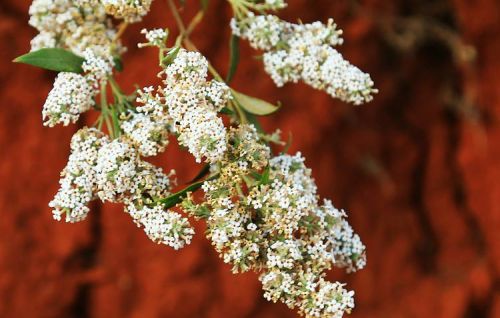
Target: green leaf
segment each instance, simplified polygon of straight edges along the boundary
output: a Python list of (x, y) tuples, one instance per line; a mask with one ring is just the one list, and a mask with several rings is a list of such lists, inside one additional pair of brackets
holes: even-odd
[(226, 79), (226, 83), (230, 83), (234, 76), (236, 72), (240, 57), (239, 42), (240, 38), (236, 35), (232, 35), (230, 41), (230, 62), (228, 72)]
[(122, 59), (118, 56), (114, 56), (116, 57), (113, 57), (114, 65), (114, 67), (118, 72), (122, 72), (123, 70), (123, 64)]
[(44, 48), (21, 56), (15, 59), (14, 62), (27, 64), (49, 70), (61, 72), (83, 73), (82, 65), (84, 61), (84, 58), (64, 49), (56, 48)]
[(166, 209), (173, 207), (179, 203), (186, 197), (188, 193), (193, 192), (201, 188), (202, 185), (207, 181), (212, 180), (218, 177), (218, 175), (215, 175), (205, 180), (199, 181), (190, 185), (182, 190), (166, 198), (160, 200), (159, 202), (163, 204)]
[(257, 132), (264, 134), (265, 132), (256, 115), (253, 114), (243, 109), (243, 111), (249, 123), (251, 123), (257, 130)]
[(232, 110), (227, 107), (223, 107), (219, 112), (219, 113), (227, 115), (232, 115), (235, 113)]
[(270, 167), (268, 164), (264, 170), (261, 176), (259, 183), (260, 185), (264, 185), (269, 184), (270, 178)]
[(260, 99), (243, 94), (232, 90), (232, 94), (236, 101), (243, 109), (252, 114), (262, 116), (269, 115), (277, 111), (280, 107), (272, 104)]
[(203, 11), (206, 11), (208, 7), (209, 1), (210, 0), (200, 0), (200, 4)]
[(203, 185), (204, 181), (200, 181), (193, 184), (192, 184), (184, 189), (168, 197), (161, 200), (160, 201), (165, 207), (167, 209), (173, 207), (177, 204), (181, 202), (187, 195), (190, 191), (191, 192), (198, 190)]
[(168, 52), (166, 56), (162, 59), (161, 63), (163, 66), (167, 66), (171, 64), (177, 56), (180, 50), (180, 46), (177, 46)]
[(187, 183), (193, 183), (198, 181), (207, 175), (210, 171), (210, 166), (209, 164), (205, 164), (196, 176), (190, 181)]

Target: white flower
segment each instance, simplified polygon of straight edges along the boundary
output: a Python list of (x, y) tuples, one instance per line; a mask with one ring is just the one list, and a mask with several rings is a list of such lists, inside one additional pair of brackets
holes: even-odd
[(184, 113), (182, 118), (179, 122), (179, 126), (174, 126), (175, 130), (180, 133), (178, 138), (181, 145), (188, 147), (189, 151), (193, 154), (197, 162), (201, 162), (202, 158), (206, 158), (206, 162), (216, 162), (220, 160), (226, 151), (226, 131), (221, 118), (217, 117), (215, 112), (204, 109), (200, 107), (189, 109)]
[(113, 58), (110, 56), (101, 56), (97, 55), (92, 49), (86, 48), (83, 56), (85, 59), (84, 63), (82, 64), (82, 68), (86, 74), (87, 79), (93, 84), (94, 89), (98, 89), (102, 81), (106, 80), (108, 76), (112, 74), (112, 71), (114, 64)]
[(324, 90), (332, 97), (358, 105), (372, 100), (372, 95), (378, 91), (373, 88), (374, 84), (369, 75), (349, 63), (332, 46), (340, 45), (343, 41), (341, 37), (342, 31), (337, 29), (336, 25), (331, 18), (327, 24), (316, 22), (309, 24), (294, 24), (283, 21), (272, 15), (257, 15), (249, 14), (246, 18), (239, 20), (234, 20), (230, 23), (234, 33), (249, 41), (252, 47), (265, 51), (263, 58), (265, 69), (278, 87), (290, 82), (295, 83), (303, 81), (314, 88)]
[(296, 240), (287, 240), (285, 241), (279, 241), (275, 242), (268, 248), (266, 258), (267, 256), (267, 260), (266, 264), (268, 268), (276, 267), (282, 269), (292, 269), (294, 266), (296, 261), (301, 260), (302, 256), (300, 251), (299, 242)]
[(144, 34), (149, 44), (161, 47), (164, 46), (168, 36), (168, 33), (166, 29), (151, 29), (153, 30), (142, 29), (140, 33)]
[(99, 149), (105, 144), (108, 143), (108, 139), (98, 130), (91, 128), (85, 128), (78, 131), (73, 137), (71, 141), (71, 153), (67, 165), (62, 172), (60, 183), (61, 187), (49, 205), (53, 210), (54, 219), (59, 220), (65, 215), (65, 222), (77, 222), (83, 220), (89, 212), (87, 205), (95, 196), (96, 181), (94, 168), (96, 164)]
[(152, 0), (100, 0), (105, 9), (107, 13), (113, 15), (115, 18), (122, 19), (129, 23), (138, 22), (149, 12)]
[(155, 206), (151, 208), (144, 206), (141, 208), (137, 208), (131, 204), (127, 204), (127, 211), (139, 226), (143, 226), (145, 232), (151, 240), (158, 243), (167, 245), (177, 250), (190, 243), (193, 235), (194, 235), (194, 230), (190, 225), (188, 220), (177, 213), (170, 211), (166, 211), (160, 206)]
[(211, 81), (203, 86), (203, 92), (205, 96), (207, 103), (211, 105), (216, 112), (220, 111), (227, 104), (228, 100), (232, 99), (232, 97), (230, 89), (225, 83), (217, 81)]
[(208, 61), (198, 52), (188, 51), (181, 49), (178, 53), (172, 64), (171, 64), (165, 69), (166, 81), (167, 86), (174, 86), (197, 87), (206, 83), (206, 79), (208, 72)]
[(300, 306), (301, 311), (309, 317), (323, 317), (342, 318), (345, 312), (350, 312), (353, 307), (354, 309), (353, 291), (348, 291), (343, 288), (343, 285), (337, 282), (328, 282), (321, 278), (317, 284), (318, 286), (318, 290), (310, 295), (312, 296), (305, 300), (304, 300)]
[(119, 42), (114, 42), (116, 33), (111, 22), (106, 15), (103, 6), (94, 4), (84, 0), (73, 1), (71, 0), (57, 0), (53, 1), (45, 0), (34, 0), (29, 10), (30, 16), (29, 23), (39, 31), (40, 35), (32, 41), (32, 50), (39, 49), (45, 47), (58, 47), (70, 50), (78, 55), (83, 55), (84, 51), (89, 48), (93, 50), (98, 56), (109, 56), (118, 55), (124, 50)]
[(122, 140), (116, 139), (99, 149), (97, 162), (95, 167), (98, 191), (97, 194), (102, 201), (109, 201), (114, 202), (121, 201), (126, 194), (129, 193), (135, 182), (135, 178), (138, 172), (139, 161), (137, 151), (128, 143)]
[(125, 134), (135, 145), (142, 156), (154, 156), (163, 151), (164, 151), (168, 143), (168, 123), (163, 121), (158, 121), (152, 116), (141, 113), (130, 113), (130, 119), (121, 122), (121, 127)]
[(197, 162), (201, 162), (203, 158), (212, 163), (219, 161), (226, 151), (226, 130), (222, 121), (217, 115), (217, 111), (223, 108), (230, 96), (228, 85), (215, 81), (207, 82), (208, 61), (198, 52), (191, 52), (181, 49), (173, 62), (165, 70), (166, 80), (164, 81), (166, 86), (163, 90), (164, 94), (164, 102), (169, 116), (172, 120), (172, 131), (178, 134), (179, 143), (187, 148), (195, 157)]
[(71, 123), (75, 123), (78, 119), (81, 113), (85, 112), (91, 108), (94, 104), (94, 92), (91, 86), (85, 77), (79, 74), (62, 72), (58, 75), (43, 107), (42, 116), (45, 121), (44, 125), (52, 127), (60, 122), (65, 126)]
[(56, 38), (54, 34), (50, 32), (41, 32), (31, 40), (31, 51), (36, 51), (45, 48), (53, 48), (57, 46), (57, 43)]

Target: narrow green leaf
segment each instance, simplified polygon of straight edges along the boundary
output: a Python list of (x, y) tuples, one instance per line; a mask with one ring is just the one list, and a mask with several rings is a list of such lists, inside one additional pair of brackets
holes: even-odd
[(260, 185), (264, 185), (269, 184), (270, 178), (270, 167), (268, 164), (264, 170), (261, 176), (259, 183)]
[(186, 197), (188, 193), (193, 192), (201, 188), (202, 185), (207, 181), (212, 180), (218, 177), (218, 175), (215, 175), (205, 180), (199, 181), (190, 185), (182, 190), (166, 198), (160, 200), (159, 202), (163, 204), (166, 209), (173, 207), (179, 203)]
[(239, 42), (240, 38), (236, 35), (232, 35), (230, 41), (230, 62), (228, 72), (226, 79), (226, 83), (230, 83), (234, 76), (236, 72), (240, 57)]
[(123, 70), (123, 64), (122, 59), (118, 56), (114, 56), (116, 57), (113, 57), (114, 65), (114, 67), (118, 72), (122, 72)]
[(223, 107), (219, 112), (219, 113), (227, 115), (232, 115), (235, 113), (232, 110), (227, 107)]
[(280, 107), (267, 102), (260, 99), (243, 94), (232, 90), (233, 96), (238, 104), (244, 109), (250, 113), (261, 116), (269, 115), (277, 111)]
[(21, 56), (15, 59), (14, 62), (27, 64), (49, 70), (61, 72), (83, 73), (82, 65), (84, 61), (84, 58), (64, 49), (56, 48), (44, 48)]
[(193, 184), (192, 184), (184, 189), (168, 197), (161, 200), (160, 202), (164, 205), (166, 209), (170, 208), (181, 202), (187, 195), (190, 191), (191, 192), (198, 190), (203, 185), (204, 181), (200, 181)]
[(207, 7), (208, 9), (209, 0), (200, 0), (200, 4), (203, 11), (206, 11)]
[(205, 164), (196, 176), (190, 181), (187, 183), (193, 183), (198, 181), (207, 175), (210, 171), (210, 166), (209, 164)]
[(166, 56), (163, 58), (161, 62), (163, 66), (166, 66), (170, 65), (177, 56), (180, 50), (180, 46), (177, 46), (168, 52)]
[(243, 109), (243, 110), (248, 121), (250, 123), (257, 129), (257, 132), (264, 134), (265, 132), (256, 115), (253, 114)]

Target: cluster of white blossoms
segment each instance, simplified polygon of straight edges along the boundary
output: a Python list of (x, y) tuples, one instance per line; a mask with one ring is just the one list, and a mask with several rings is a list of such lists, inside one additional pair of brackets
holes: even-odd
[[(147, 43), (138, 45), (159, 47), (162, 84), (158, 88), (146, 87), (129, 96), (124, 95), (111, 77), (116, 60), (123, 51), (111, 19), (122, 19), (124, 23), (138, 22), (150, 9), (152, 0), (35, 0), (30, 9), (30, 22), (40, 33), (32, 42), (32, 48), (63, 48), (83, 57), (82, 74), (60, 72), (43, 108), (44, 125), (75, 123), (81, 114), (95, 106), (102, 111), (95, 128), (83, 128), (72, 137), (70, 159), (61, 174), (59, 190), (50, 204), (55, 219), (76, 222), (83, 220), (89, 212), (88, 204), (93, 200), (124, 204), (125, 210), (152, 241), (179, 249), (192, 242), (194, 230), (186, 216), (169, 209), (177, 205), (189, 216), (207, 221), (207, 237), (225, 262), (232, 265), (233, 272), (257, 271), (266, 299), (275, 302), (280, 301), (308, 317), (325, 317), (340, 318), (354, 307), (353, 292), (345, 289), (342, 283), (326, 281), (326, 271), (334, 267), (343, 268), (350, 273), (366, 266), (365, 247), (348, 222), (346, 212), (335, 208), (330, 200), (320, 201), (316, 184), (300, 153), (274, 155), (268, 142), (282, 142), (277, 134), (269, 135), (247, 122), (253, 122), (251, 107), (241, 101), (210, 67), (214, 79), (208, 79), (209, 63), (203, 55), (177, 46), (167, 47), (168, 32), (164, 29), (143, 30)], [(266, 70), (278, 86), (291, 82), (302, 81), (344, 101), (360, 104), (371, 100), (376, 90), (370, 77), (345, 60), (333, 47), (342, 44), (341, 32), (330, 19), (328, 23), (292, 24), (271, 15), (254, 15), (251, 11), (261, 12), (285, 8), (285, 0), (229, 0), (237, 16), (231, 23), (234, 34), (248, 40), (253, 48), (265, 51), (263, 58)], [(196, 162), (206, 162), (206, 178), (175, 194), (171, 194), (173, 171), (166, 175), (162, 169), (144, 161), (144, 157), (156, 156), (167, 148), (171, 134), (194, 156)], [(191, 191), (201, 188), (205, 195), (196, 201)], [(108, 83), (113, 95), (113, 102), (107, 100)], [(229, 113), (228, 128), (220, 115)], [(102, 101), (98, 106), (94, 97), (101, 91)], [(100, 130), (105, 122), (109, 137)], [(134, 97), (138, 106), (132, 107)]]
[(112, 16), (117, 19), (122, 19), (128, 23), (132, 23), (141, 21), (144, 16), (149, 12), (153, 0), (75, 0), (76, 3), (81, 6), (94, 7), (100, 5), (104, 7), (106, 13)]
[(160, 244), (164, 244), (178, 250), (191, 242), (192, 237), (194, 234), (194, 230), (189, 223), (188, 219), (173, 211), (166, 211), (160, 206), (149, 207), (145, 206), (138, 210), (135, 206), (127, 206), (127, 210), (137, 224), (144, 227), (144, 230), (150, 239)]
[(101, 201), (121, 202), (125, 204), (126, 210), (138, 225), (143, 227), (147, 235), (154, 241), (178, 249), (189, 243), (194, 232), (187, 219), (175, 212), (166, 210), (161, 206), (157, 204), (157, 199), (167, 197), (170, 193), (171, 183), (169, 177), (163, 173), (161, 169), (141, 160), (137, 149), (125, 139), (120, 138), (110, 141), (108, 137), (95, 128), (83, 128), (74, 135), (71, 142), (71, 153), (67, 165), (61, 174), (60, 183), (61, 187), (49, 205), (53, 210), (53, 215), (56, 220), (62, 220), (65, 215), (65, 222), (77, 222), (83, 220), (89, 212), (88, 203), (98, 197)]
[(71, 123), (75, 123), (78, 119), (81, 113), (85, 112), (91, 108), (94, 104), (94, 91), (91, 85), (84, 76), (76, 73), (60, 72), (54, 83), (54, 87), (50, 92), (43, 107), (42, 114), (44, 121), (44, 125), (52, 127), (61, 122), (65, 126)]
[(118, 55), (123, 51), (123, 47), (115, 41), (116, 32), (110, 20), (107, 16), (103, 6), (81, 6), (77, 0), (34, 0), (29, 10), (30, 16), (29, 24), (39, 30), (39, 34), (31, 41), (33, 51), (43, 48), (51, 48), (55, 47), (67, 49), (78, 55), (83, 56), (84, 51), (89, 48), (93, 50), (95, 54), (102, 56), (111, 56)]
[[(147, 44), (150, 45), (155, 46), (162, 47), (164, 46), (168, 36), (168, 32), (164, 29), (154, 29), (148, 30), (146, 29), (142, 29), (141, 32), (145, 37), (148, 42)], [(140, 47), (144, 46), (144, 44), (139, 44), (139, 48)]]
[[(177, 137), (180, 144), (188, 149), (198, 163), (204, 159), (210, 163), (215, 163), (221, 160), (227, 148), (226, 131), (223, 121), (217, 114), (227, 103), (231, 96), (230, 88), (224, 83), (213, 80), (207, 81), (208, 62), (200, 53), (180, 49), (171, 64), (167, 66), (162, 73), (165, 77), (163, 84), (156, 93), (149, 87), (140, 92), (137, 101), (143, 105), (137, 108), (138, 111), (147, 114), (153, 121), (163, 123), (170, 123), (170, 129)], [(151, 38), (152, 44), (156, 38)]]
[(119, 139), (116, 139), (99, 149), (97, 162), (95, 167), (96, 173), (96, 180), (98, 187), (98, 196), (102, 201), (121, 202), (125, 196), (135, 183), (135, 178), (139, 171), (139, 161), (138, 154), (130, 143)]
[(271, 158), (269, 147), (262, 142), (253, 126), (241, 125), (230, 130), (228, 138), (228, 150), (218, 168), (218, 178), (204, 183), (205, 201), (197, 204), (191, 196), (182, 203), (184, 210), (196, 217), (206, 219), (208, 227), (207, 234), (225, 262), (232, 264), (234, 273), (252, 270), (260, 271), (265, 297), (269, 300), (283, 302), (292, 308), (297, 308), (308, 317), (340, 317), (354, 307), (353, 292), (345, 290), (341, 284), (323, 280), (324, 272), (334, 266), (346, 268), (349, 272), (361, 269), (365, 264), (365, 247), (345, 219), (346, 213), (338, 210), (327, 200), (319, 205), (315, 182), (311, 176), (311, 171), (304, 164), (304, 159), (299, 153), (294, 156), (282, 155)]
[(331, 18), (327, 24), (316, 22), (309, 24), (295, 24), (284, 21), (273, 15), (255, 15), (249, 12), (246, 17), (241, 19), (232, 18), (231, 25), (234, 34), (248, 40), (253, 48), (265, 51), (263, 58), (266, 72), (271, 76), (276, 85), (280, 87), (287, 83), (302, 81), (314, 88), (326, 91), (332, 97), (358, 105), (373, 100), (372, 95), (377, 92), (369, 75), (347, 61), (332, 46), (340, 45), (343, 41), (341, 37), (342, 31), (337, 29), (336, 25)]
[(124, 133), (137, 147), (140, 154), (145, 157), (154, 156), (164, 151), (168, 143), (169, 122), (160, 117), (160, 118), (146, 114), (133, 112), (129, 115), (130, 118), (122, 122), (121, 127)]
[(115, 40), (116, 33), (109, 19), (101, 6), (80, 7), (76, 1), (68, 0), (34, 0), (30, 8), (30, 24), (40, 32), (32, 41), (32, 51), (44, 48), (63, 48), (83, 57), (85, 61), (82, 66), (84, 74), (60, 73), (56, 80), (44, 106), (43, 117), (46, 121), (44, 125), (53, 126), (59, 123), (65, 125), (76, 122), (80, 114), (88, 110), (95, 104), (93, 99), (98, 92), (99, 85), (112, 71), (114, 65), (113, 56), (119, 55), (123, 50), (121, 44)]
[(81, 74), (66, 72), (59, 73), (47, 98), (43, 107), (42, 113), (42, 117), (46, 126), (52, 127), (58, 124), (62, 124), (66, 126), (71, 123), (75, 123), (79, 119), (80, 115), (92, 108), (95, 104), (94, 98), (102, 81), (104, 81), (112, 71), (111, 63), (102, 57), (96, 56), (92, 50), (88, 49), (84, 52), (85, 60), (82, 66), (85, 74)]
[(60, 188), (54, 198), (48, 205), (53, 208), (53, 215), (56, 220), (61, 220), (64, 215), (66, 222), (77, 222), (83, 220), (89, 212), (88, 203), (95, 198), (96, 186), (95, 178), (96, 179), (94, 168), (96, 164), (99, 149), (110, 141), (103, 133), (96, 129), (90, 128), (84, 128), (76, 133), (71, 140), (71, 153), (68, 160), (68, 164), (61, 173)]

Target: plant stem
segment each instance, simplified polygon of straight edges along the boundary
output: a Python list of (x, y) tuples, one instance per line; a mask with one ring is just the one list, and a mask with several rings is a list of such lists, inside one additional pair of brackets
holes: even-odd
[(186, 28), (183, 22), (178, 10), (173, 1), (174, 0), (166, 0), (169, 7), (171, 11), (181, 34), (185, 34), (186, 30)]
[(101, 106), (101, 112), (102, 112), (101, 116), (104, 116), (104, 121), (105, 119), (107, 129), (111, 137), (114, 138), (114, 128), (109, 118), (109, 111), (107, 101), (107, 93), (106, 89), (107, 87), (106, 82), (102, 82), (104, 83), (101, 83), (101, 90), (100, 94), (101, 102), (100, 100)]
[(118, 30), (115, 37), (115, 41), (116, 41), (121, 38), (121, 37), (127, 28), (128, 27), (128, 23), (124, 22), (119, 25)]

